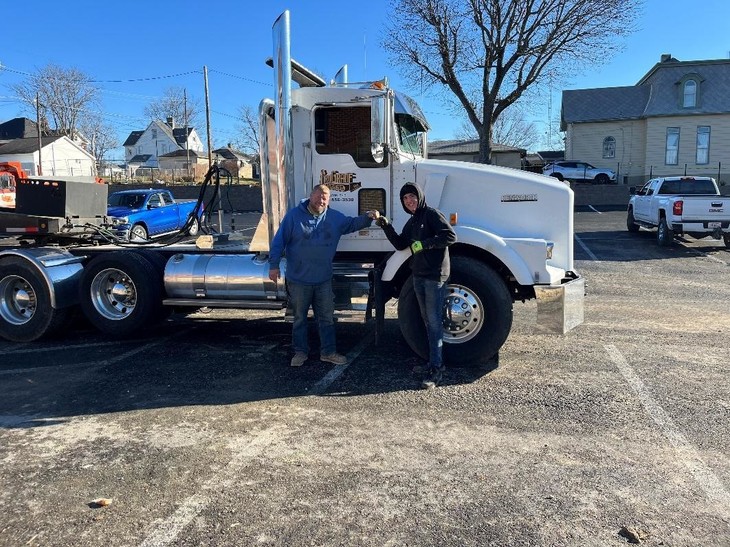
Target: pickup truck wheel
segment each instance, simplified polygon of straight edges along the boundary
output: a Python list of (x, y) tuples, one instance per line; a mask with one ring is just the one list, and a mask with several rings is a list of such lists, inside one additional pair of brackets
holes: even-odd
[(627, 228), (629, 232), (635, 233), (639, 231), (640, 227), (635, 221), (632, 208), (629, 208), (627, 214)]
[(666, 218), (662, 217), (659, 222), (657, 230), (657, 242), (659, 246), (667, 246), (671, 244), (673, 240), (674, 235), (672, 230), (667, 226)]
[(148, 233), (146, 228), (141, 224), (136, 224), (131, 228), (130, 235), (130, 240), (135, 241), (135, 240), (140, 241), (138, 240), (146, 241), (148, 238)]
[(97, 255), (84, 270), (80, 285), (80, 302), (82, 310), (93, 326), (105, 333), (120, 337), (129, 335), (149, 325), (159, 318), (162, 294), (162, 281), (158, 268), (142, 254), (126, 251)]
[(604, 173), (600, 173), (596, 175), (595, 179), (595, 183), (601, 185), (608, 184), (610, 180), (608, 176)]
[[(513, 313), (511, 296), (504, 282), (496, 272), (479, 261), (464, 257), (452, 257), (451, 278), (447, 286), (444, 322), (444, 362), (471, 364), (487, 361), (496, 354), (504, 343), (511, 329)], [(428, 359), (428, 343), (425, 326), (420, 314), (420, 309), (413, 288), (413, 282), (411, 276), (403, 286), (398, 301), (398, 315), (402, 334), (413, 351), (423, 359)]]
[(730, 234), (726, 234), (723, 234), (723, 238), (724, 242), (726, 248), (730, 249)]
[(66, 324), (70, 308), (54, 309), (51, 305), (51, 298), (49, 289), (41, 274), (31, 266), (16, 258), (11, 258), (0, 263), (0, 336), (12, 342), (29, 342), (50, 334)]

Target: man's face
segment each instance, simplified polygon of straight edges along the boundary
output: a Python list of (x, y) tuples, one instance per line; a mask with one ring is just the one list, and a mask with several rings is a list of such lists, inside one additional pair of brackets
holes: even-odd
[(418, 204), (418, 198), (416, 194), (408, 193), (403, 196), (403, 203), (407, 210), (412, 214), (414, 214), (417, 208)]
[(318, 214), (320, 214), (324, 212), (328, 205), (330, 197), (330, 193), (328, 190), (316, 189), (310, 194), (309, 204), (310, 208)]

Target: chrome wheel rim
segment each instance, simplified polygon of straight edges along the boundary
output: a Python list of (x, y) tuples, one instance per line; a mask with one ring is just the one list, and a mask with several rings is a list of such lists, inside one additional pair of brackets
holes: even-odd
[(4, 321), (13, 325), (22, 325), (27, 323), (32, 319), (36, 312), (37, 308), (37, 296), (35, 291), (27, 280), (19, 276), (14, 275), (10, 275), (0, 280), (0, 315)]
[(119, 269), (110, 268), (100, 271), (94, 278), (91, 285), (91, 301), (98, 314), (109, 320), (121, 320), (131, 316), (137, 304), (137, 288), (129, 276)]
[(447, 289), (444, 314), (444, 341), (450, 343), (465, 343), (477, 336), (484, 324), (484, 310), (482, 302), (476, 294), (465, 286), (450, 284)]

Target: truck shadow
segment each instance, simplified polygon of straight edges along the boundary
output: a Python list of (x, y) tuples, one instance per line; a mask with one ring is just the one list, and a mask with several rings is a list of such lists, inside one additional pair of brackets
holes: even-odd
[[(0, 428), (35, 428), (61, 423), (77, 416), (201, 405), (229, 405), (287, 398), (319, 396), (353, 396), (420, 390), (421, 375), (412, 373), (412, 367), (420, 362), (402, 339), (396, 319), (386, 319), (383, 338), (377, 347), (372, 341), (374, 331), (372, 324), (346, 323), (337, 325), (339, 352), (354, 355), (354, 360), (324, 385), (322, 380), (336, 367), (318, 361), (318, 348), (312, 347), (309, 360), (303, 367), (290, 367), (291, 324), (282, 320), (234, 318), (230, 319), (175, 316), (139, 338), (112, 340), (81, 324), (61, 337), (24, 344), (0, 343), (4, 356), (0, 369)], [(470, 384), (496, 368), (496, 361), (475, 366), (450, 363), (443, 381), (444, 386)], [(313, 328), (309, 337), (313, 347), (318, 337)]]

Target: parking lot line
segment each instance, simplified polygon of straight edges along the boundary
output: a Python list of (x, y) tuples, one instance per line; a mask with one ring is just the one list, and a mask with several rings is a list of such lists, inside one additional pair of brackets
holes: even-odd
[(362, 340), (346, 355), (347, 359), (347, 364), (338, 366), (330, 370), (328, 374), (318, 381), (312, 388), (311, 393), (315, 395), (319, 395), (325, 392), (328, 387), (336, 380), (363, 351), (367, 347), (372, 345), (373, 333), (371, 333)]
[(584, 243), (578, 235), (574, 235), (575, 239), (578, 243), (584, 250), (589, 256), (592, 260), (597, 261), (598, 261), (597, 257), (596, 256)]
[(720, 516), (726, 520), (730, 519), (730, 496), (716, 475), (702, 460), (697, 451), (677, 428), (672, 419), (660, 405), (654, 400), (649, 391), (618, 349), (611, 344), (604, 347), (624, 378), (637, 395), (646, 412), (659, 427), (663, 434), (674, 448), (680, 461), (687, 467), (695, 480), (704, 491), (710, 501), (714, 503)]

